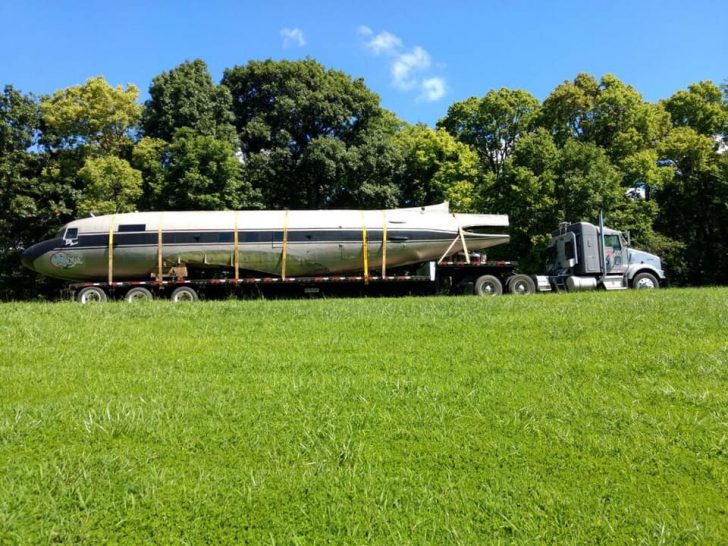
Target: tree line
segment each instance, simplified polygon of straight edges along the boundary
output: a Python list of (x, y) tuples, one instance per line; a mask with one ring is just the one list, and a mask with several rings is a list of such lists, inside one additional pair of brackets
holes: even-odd
[(722, 153), (728, 143), (728, 86), (702, 80), (657, 103), (645, 101), (637, 90), (613, 76), (580, 75), (557, 86), (542, 103), (526, 90), (499, 89), (452, 104), (435, 128), (405, 123), (380, 105), (379, 97), (360, 80), (310, 59), (299, 61), (254, 61), (227, 69), (218, 85), (203, 60), (188, 61), (153, 78), (148, 100), (141, 106), (136, 85), (112, 86), (101, 76), (42, 97), (6, 85), (0, 97), (0, 299), (19, 298), (52, 292), (58, 287), (21, 269), (18, 258), (24, 247), (51, 236), (64, 224), (77, 217), (140, 210), (383, 208), (426, 205), (448, 200), (455, 211), (504, 213), (510, 215), (512, 241), (504, 255), (518, 258), (526, 271), (540, 272), (550, 232), (562, 221), (594, 220), (602, 208), (610, 226), (630, 232), (634, 244), (663, 256), (672, 281), (679, 284), (728, 283), (728, 153)]

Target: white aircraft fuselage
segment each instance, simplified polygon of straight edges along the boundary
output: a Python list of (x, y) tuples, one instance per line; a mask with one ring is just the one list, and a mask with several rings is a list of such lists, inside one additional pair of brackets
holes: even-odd
[(468, 251), (477, 251), (509, 242), (507, 215), (450, 213), (447, 203), (436, 206), (383, 210), (206, 211), (154, 212), (123, 213), (75, 220), (63, 227), (54, 238), (29, 247), (22, 255), (22, 265), (44, 275), (74, 281), (100, 281), (108, 279), (110, 240), (113, 257), (113, 279), (118, 280), (147, 280), (158, 271), (160, 256), (164, 267), (185, 266), (191, 269), (231, 269), (237, 259), (240, 270), (272, 275), (281, 275), (285, 256), (285, 272), (289, 277), (363, 272), (365, 248), (370, 269), (382, 268), (384, 256), (388, 269), (442, 258), (442, 254), (463, 251), (463, 240)]

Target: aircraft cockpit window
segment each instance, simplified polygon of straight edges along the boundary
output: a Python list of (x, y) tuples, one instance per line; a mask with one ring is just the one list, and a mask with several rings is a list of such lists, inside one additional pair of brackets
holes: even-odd
[(65, 246), (74, 246), (78, 245), (78, 228), (67, 228), (63, 237)]

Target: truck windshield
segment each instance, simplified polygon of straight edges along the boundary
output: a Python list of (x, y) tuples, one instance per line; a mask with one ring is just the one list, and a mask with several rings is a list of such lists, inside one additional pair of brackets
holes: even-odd
[(547, 270), (550, 270), (552, 265), (555, 264), (557, 256), (556, 245), (549, 245), (546, 250), (546, 264)]

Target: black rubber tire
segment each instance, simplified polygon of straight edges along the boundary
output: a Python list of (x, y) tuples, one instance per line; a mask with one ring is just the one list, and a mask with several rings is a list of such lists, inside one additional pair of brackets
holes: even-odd
[(515, 274), (507, 279), (507, 284), (508, 292), (517, 295), (530, 295), (536, 293), (536, 285), (532, 278), (523, 274)]
[(154, 297), (151, 291), (144, 287), (139, 286), (131, 288), (125, 295), (123, 299), (127, 302), (132, 303), (142, 301), (152, 301)]
[(77, 295), (77, 299), (81, 304), (96, 303), (100, 303), (105, 302), (109, 299), (106, 293), (101, 287), (95, 286), (88, 286), (90, 287), (85, 287), (80, 290)]
[(171, 294), (170, 299), (175, 302), (193, 301), (197, 301), (199, 298), (198, 293), (192, 288), (188, 286), (182, 286), (175, 289)]
[(497, 277), (490, 275), (484, 275), (476, 278), (474, 285), (474, 294), (481, 296), (495, 296), (503, 294), (503, 287), (501, 282)]
[(660, 285), (658, 280), (655, 276), (650, 273), (646, 272), (641, 272), (634, 276), (632, 280), (632, 289), (658, 289)]

